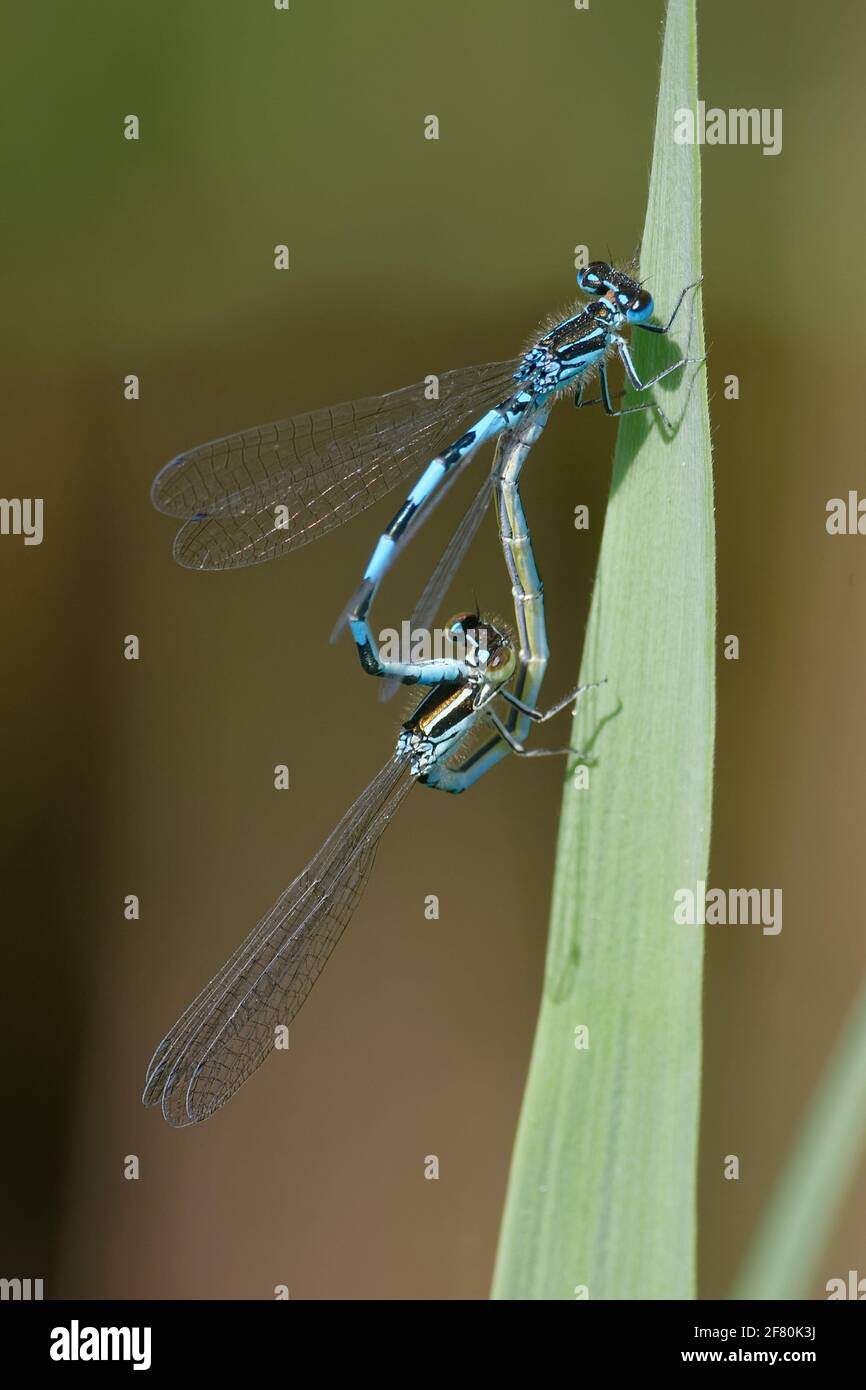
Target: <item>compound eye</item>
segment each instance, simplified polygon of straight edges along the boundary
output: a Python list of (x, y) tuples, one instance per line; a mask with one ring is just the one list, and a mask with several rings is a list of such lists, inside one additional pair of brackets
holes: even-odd
[(452, 616), (448, 623), (448, 630), (453, 633), (458, 634), (466, 632), (477, 628), (479, 621), (477, 614), (463, 613)]
[(630, 303), (627, 311), (629, 319), (633, 322), (639, 322), (649, 317), (653, 313), (654, 302), (650, 293), (641, 289), (633, 298)]
[(487, 664), (489, 670), (496, 670), (500, 669), (506, 665), (510, 659), (510, 650), (508, 645), (502, 645), (495, 650), (490, 656)]

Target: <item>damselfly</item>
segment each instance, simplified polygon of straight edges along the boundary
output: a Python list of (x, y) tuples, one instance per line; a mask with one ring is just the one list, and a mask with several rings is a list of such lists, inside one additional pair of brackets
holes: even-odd
[[(543, 713), (535, 706), (548, 658), (540, 584), (516, 481), (525, 456), (545, 421), (547, 406), (527, 411), (517, 429), (501, 437), (494, 466), (502, 539), (512, 579), (519, 646), (505, 630), (473, 614), (459, 616), (450, 628), (464, 642), (465, 659), (382, 666), (389, 677), (433, 686), (402, 727), (393, 756), (348, 811), (328, 840), (159, 1044), (148, 1068), (143, 1097), (145, 1104), (160, 1104), (166, 1120), (179, 1126), (203, 1120), (219, 1108), (256, 1069), (275, 1046), (275, 1028), (289, 1026), (312, 989), (349, 920), (368, 880), (378, 841), (406, 793), (416, 782), (455, 794), (469, 787), (509, 750), (525, 756), (576, 753), (577, 749), (525, 749), (523, 739), (532, 722), (543, 722), (571, 704), (584, 686)], [(489, 738), (467, 752), (478, 730), (487, 726)], [(496, 714), (495, 701), (506, 702), (505, 719)]]
[[(658, 334), (669, 333), (690, 286), (684, 288), (666, 324), (650, 324), (654, 299), (636, 280), (600, 261), (577, 273), (577, 284), (592, 301), (546, 329), (520, 358), (446, 372), (435, 381), (301, 415), (220, 438), (180, 454), (159, 472), (152, 487), (153, 504), (162, 512), (186, 520), (175, 539), (174, 557), (186, 567), (205, 570), (231, 569), (263, 562), (303, 546), (358, 514), (432, 459), (377, 543), (358, 588), (338, 624), (349, 621), (365, 671), (382, 674), (369, 618), (373, 597), (396, 555), (486, 441), (515, 426), (530, 408), (551, 404), (560, 395), (573, 392), (576, 406), (599, 404), (612, 417), (652, 408), (667, 423), (660, 406), (651, 401), (614, 410), (606, 359), (616, 354), (633, 389), (643, 392), (693, 359), (684, 356), (646, 381), (641, 381), (622, 331), (628, 325)], [(426, 628), (481, 521), (494, 489), (489, 477), (472, 503), (418, 605), (412, 621)], [(584, 399), (585, 386), (597, 372), (601, 395), (591, 402)], [(475, 420), (459, 437), (452, 437), (460, 422)]]

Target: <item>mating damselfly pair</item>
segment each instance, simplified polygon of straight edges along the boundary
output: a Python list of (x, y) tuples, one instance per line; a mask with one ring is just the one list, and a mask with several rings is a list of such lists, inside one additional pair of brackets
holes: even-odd
[[(401, 729), (394, 754), (316, 855), (168, 1033), (149, 1064), (143, 1100), (161, 1104), (165, 1118), (177, 1126), (205, 1119), (226, 1101), (274, 1047), (276, 1026), (291, 1023), (321, 972), (366, 885), (379, 838), (409, 787), (416, 782), (452, 793), (467, 789), (510, 751), (529, 757), (578, 749), (525, 749), (528, 729), (573, 703), (577, 690), (543, 714), (537, 705), (549, 655), (542, 590), (519, 490), (520, 473), (557, 397), (570, 393), (578, 406), (597, 404), (614, 417), (649, 408), (668, 424), (660, 407), (651, 400), (615, 411), (606, 362), (616, 354), (633, 389), (642, 392), (694, 359), (684, 357), (642, 382), (621, 331), (629, 325), (662, 335), (670, 331), (688, 289), (684, 288), (665, 325), (652, 324), (653, 299), (637, 281), (605, 263), (595, 261), (576, 277), (591, 302), (548, 327), (519, 359), (444, 373), (435, 396), (418, 386), (310, 413), (215, 440), (179, 455), (158, 474), (151, 493), (157, 509), (184, 520), (175, 542), (175, 559), (201, 571), (238, 568), (275, 558), (324, 535), (371, 505), (426, 463), (420, 477), (378, 542), (337, 630), (348, 620), (364, 670), (389, 682), (433, 687)], [(463, 656), (420, 661), (384, 660), (370, 624), (370, 609), (379, 585), (398, 554), (485, 442), (498, 439), (493, 465), (445, 550), (413, 614), (412, 627), (428, 627), (493, 498), (514, 601), (517, 639), (478, 614), (462, 614), (450, 627), (463, 641)], [(600, 395), (590, 402), (583, 393), (597, 375)]]

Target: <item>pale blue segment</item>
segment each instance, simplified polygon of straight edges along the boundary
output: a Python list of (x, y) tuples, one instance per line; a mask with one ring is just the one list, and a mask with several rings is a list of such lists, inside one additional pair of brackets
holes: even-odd
[(431, 686), (459, 682), (468, 676), (468, 668), (454, 659), (440, 658), (427, 661), (408, 663), (394, 663), (382, 661), (383, 672), (387, 675), (399, 679), (403, 674), (410, 676), (414, 683)]
[[(491, 409), (465, 432), (472, 435), (472, 439), (460, 453), (459, 457), (470, 450), (474, 451), (494, 434), (501, 432), (507, 423), (505, 415), (497, 409)], [(428, 466), (410, 493), (407, 501), (416, 506), (425, 502), (445, 474), (454, 464), (447, 465), (439, 459), (434, 459)]]
[(396, 543), (388, 536), (383, 535), (379, 539), (363, 576), (365, 580), (371, 580), (377, 583), (389, 566)]
[(475, 438), (471, 447), (475, 448), (486, 441), (493, 434), (499, 433), (505, 426), (507, 422), (505, 414), (497, 409), (492, 409), (481, 418), (474, 427)]
[(415, 505), (421, 504), (433, 490), (446, 471), (445, 465), (439, 460), (435, 459), (428, 466), (409, 494), (407, 501)]

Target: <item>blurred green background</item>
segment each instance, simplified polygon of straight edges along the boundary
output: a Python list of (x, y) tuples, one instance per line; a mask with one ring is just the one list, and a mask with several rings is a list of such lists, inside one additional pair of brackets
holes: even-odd
[[(508, 762), (464, 799), (415, 792), (386, 838), (364, 903), (291, 1040), (213, 1122), (178, 1134), (139, 1104), (145, 1065), (161, 1034), (312, 853), (390, 750), (398, 716), (328, 633), (392, 507), (390, 500), (320, 546), (251, 572), (210, 576), (182, 572), (171, 560), (172, 527), (147, 501), (153, 472), (181, 448), (235, 428), (405, 384), (448, 367), (514, 355), (543, 316), (572, 299), (574, 246), (628, 261), (643, 222), (663, 6), (644, 0), (443, 3), (255, 2), (30, 4), (7, 19), (2, 128), (3, 495), (45, 498), (43, 546), (0, 538), (6, 657), (3, 835), (5, 906), (3, 1274), (45, 1278), (46, 1297), (269, 1297), (280, 1282), (297, 1298), (485, 1298), (540, 989), (562, 765)], [(705, 307), (716, 459), (721, 634), (739, 634), (740, 661), (722, 661), (712, 884), (783, 888), (784, 931), (773, 939), (750, 927), (708, 928), (706, 1057), (701, 1179), (701, 1295), (723, 1296), (862, 975), (866, 540), (825, 535), (825, 501), (861, 484), (862, 5), (700, 3), (701, 92), (708, 105), (783, 108), (783, 153), (772, 159), (753, 146), (704, 149)], [(527, 472), (524, 493), (549, 601), (551, 700), (574, 682), (603, 517), (615, 431), (601, 413), (559, 410)], [(405, 617), (474, 485), (471, 479), (436, 515), (383, 591), (376, 615), (384, 626)], [(448, 601), (506, 612), (509, 595), (491, 519)], [(813, 1284), (866, 1267), (866, 1173), (861, 1172)], [(273, 246), (288, 243), (292, 270), (273, 271)], [(291, 791), (273, 791), (273, 766), (290, 766)], [(141, 401), (123, 401), (126, 374), (141, 376)], [(142, 920), (124, 921), (127, 893), (141, 895)], [(122, 659), (127, 633), (141, 637), (141, 661)], [(741, 1157), (741, 1181), (723, 1180), (725, 1155)], [(574, 506), (590, 506), (590, 532), (573, 530)], [(440, 1181), (423, 1180), (424, 1155), (440, 1156)], [(127, 113), (142, 120), (137, 144), (121, 136)], [(123, 1180), (124, 1156), (140, 1157), (140, 1181)], [(442, 123), (438, 143), (422, 138), (429, 113)], [(441, 898), (439, 922), (423, 917), (428, 893)], [(723, 399), (727, 374), (739, 376), (740, 400)]]

